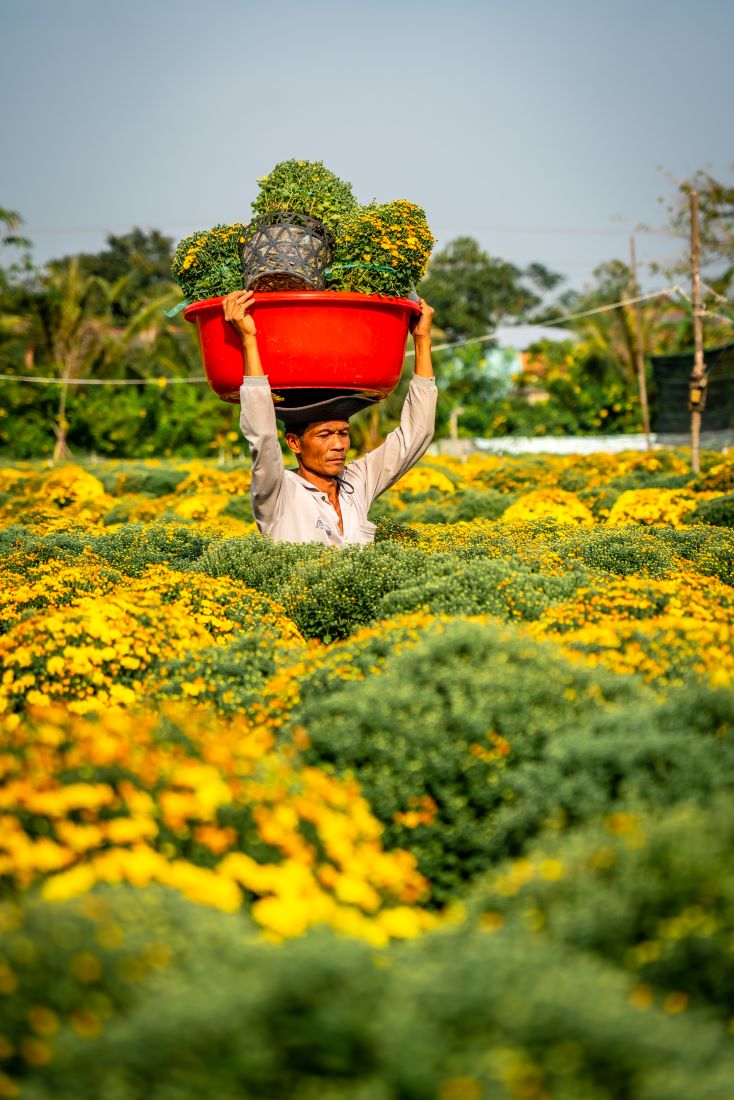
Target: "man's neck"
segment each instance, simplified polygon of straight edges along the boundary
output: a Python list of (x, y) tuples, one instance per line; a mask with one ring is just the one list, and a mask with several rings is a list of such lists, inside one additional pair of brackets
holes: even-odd
[(308, 469), (300, 463), (298, 465), (298, 472), (299, 476), (313, 485), (322, 492), (326, 493), (330, 497), (335, 496), (338, 492), (338, 482), (337, 478), (316, 473)]

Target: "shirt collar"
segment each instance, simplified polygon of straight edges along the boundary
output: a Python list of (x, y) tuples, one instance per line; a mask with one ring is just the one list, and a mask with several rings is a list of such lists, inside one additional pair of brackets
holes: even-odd
[[(288, 468), (286, 472), (292, 475), (297, 481), (301, 485), (310, 491), (323, 495), (324, 490), (320, 489), (312, 483), (298, 474), (297, 469)], [(337, 485), (340, 489), (349, 484), (343, 476), (335, 478)], [(345, 495), (349, 495), (347, 492)]]

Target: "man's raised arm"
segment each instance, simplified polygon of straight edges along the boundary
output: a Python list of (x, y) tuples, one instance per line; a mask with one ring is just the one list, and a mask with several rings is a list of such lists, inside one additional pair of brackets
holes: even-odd
[(248, 311), (253, 303), (253, 292), (244, 290), (231, 293), (223, 299), (224, 318), (233, 325), (242, 340), (244, 357), (244, 377), (240, 392), (240, 427), (249, 447), (252, 461), (251, 493), (254, 516), (261, 530), (266, 529), (277, 517), (281, 498), (284, 475), (284, 464), (279, 442), (270, 385), (262, 367), (257, 340), (257, 329), (253, 318)]
[(434, 311), (424, 300), (420, 299), (421, 314), (413, 329), (415, 352), (414, 374), (402, 409), (400, 426), (389, 434), (382, 445), (348, 466), (352, 476), (364, 478), (365, 493), (368, 504), (393, 484), (424, 455), (434, 435), (437, 392), (431, 357), (431, 328)]

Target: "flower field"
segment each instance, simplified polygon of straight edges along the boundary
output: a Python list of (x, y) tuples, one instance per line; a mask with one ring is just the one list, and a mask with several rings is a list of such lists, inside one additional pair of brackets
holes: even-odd
[(0, 469), (0, 880), (0, 1096), (38, 1100), (280, 1100), (731, 1100), (734, 1096), (734, 457), (707, 453), (695, 480), (682, 452), (564, 457), (426, 459), (375, 504), (376, 544), (346, 549), (271, 544), (257, 535), (249, 510), (249, 469), (202, 462), (111, 462), (51, 469), (25, 464)]

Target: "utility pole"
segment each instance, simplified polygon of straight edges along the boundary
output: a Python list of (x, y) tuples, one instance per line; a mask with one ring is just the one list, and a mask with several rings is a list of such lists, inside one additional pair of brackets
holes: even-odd
[(698, 476), (700, 472), (700, 437), (702, 412), (705, 407), (707, 380), (703, 351), (701, 289), (700, 262), (700, 245), (698, 211), (698, 193), (692, 188), (689, 192), (690, 204), (691, 236), (691, 265), (694, 342), (694, 363), (689, 382), (689, 409), (691, 413), (691, 464), (694, 475)]
[(458, 442), (458, 420), (460, 416), (465, 410), (465, 408), (461, 406), (455, 406), (451, 411), (449, 418), (449, 436), (452, 442)]
[[(646, 441), (646, 447), (649, 451), (651, 444), (649, 410), (644, 357), (641, 302), (637, 301), (634, 308), (636, 327), (635, 356), (636, 360), (638, 384), (643, 430)], [(630, 262), (632, 277), (633, 297), (639, 297), (639, 289), (637, 275), (637, 266), (635, 242), (634, 235), (630, 235)]]

